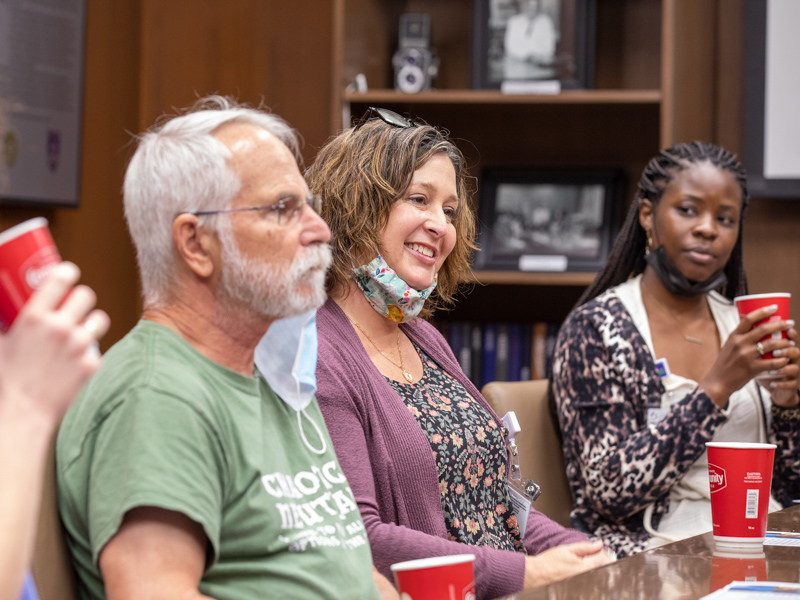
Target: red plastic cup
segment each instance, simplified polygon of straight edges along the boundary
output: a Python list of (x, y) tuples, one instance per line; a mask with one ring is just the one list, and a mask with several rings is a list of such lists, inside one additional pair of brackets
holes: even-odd
[(43, 281), (51, 267), (61, 261), (59, 254), (48, 228), (46, 219), (39, 217), (24, 222), (0, 233), (0, 330), (4, 331), (9, 328), (32, 293)]
[(707, 442), (707, 448), (713, 531), (716, 549), (729, 552), (753, 552), (761, 549), (765, 538), (768, 507), (776, 445), (755, 443), (725, 443)]
[(715, 591), (734, 581), (767, 581), (767, 570), (765, 554), (762, 550), (754, 552), (735, 553), (720, 551), (713, 552), (710, 582), (710, 591)]
[(475, 600), (475, 592), (473, 564), (476, 556), (472, 554), (462, 554), (407, 561), (391, 565), (397, 587), (400, 593), (401, 600)]
[[(777, 305), (778, 309), (774, 314), (767, 318), (755, 323), (754, 327), (758, 326), (764, 323), (789, 319), (790, 315), (790, 293), (774, 293), (770, 294), (760, 294), (740, 296), (733, 299), (737, 307), (740, 319), (757, 309), (772, 305)], [(760, 341), (765, 341), (771, 338), (778, 339), (782, 338), (786, 339), (787, 335), (786, 331), (780, 331), (764, 337)], [(773, 356), (771, 352), (766, 352), (762, 357), (770, 360)]]

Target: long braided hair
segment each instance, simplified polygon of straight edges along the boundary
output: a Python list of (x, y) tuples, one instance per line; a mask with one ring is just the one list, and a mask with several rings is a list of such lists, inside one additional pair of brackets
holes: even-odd
[(655, 209), (665, 189), (676, 173), (694, 164), (707, 161), (720, 169), (731, 173), (741, 188), (742, 196), (742, 210), (737, 241), (724, 269), (728, 282), (723, 292), (724, 296), (731, 299), (738, 295), (747, 294), (747, 284), (743, 266), (742, 245), (742, 222), (749, 199), (745, 169), (734, 154), (718, 146), (698, 141), (674, 145), (662, 151), (647, 164), (639, 181), (635, 198), (631, 205), (624, 223), (615, 240), (606, 264), (578, 301), (577, 306), (581, 306), (615, 285), (621, 284), (630, 277), (643, 273), (645, 266), (646, 233), (639, 221), (639, 204), (644, 199), (649, 200)]

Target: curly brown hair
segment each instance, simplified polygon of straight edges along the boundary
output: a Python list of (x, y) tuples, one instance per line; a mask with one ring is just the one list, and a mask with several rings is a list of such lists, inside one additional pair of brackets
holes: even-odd
[(327, 281), (327, 290), (346, 290), (355, 261), (381, 247), (380, 238), (387, 224), (391, 207), (410, 186), (415, 171), (425, 164), (434, 154), (443, 153), (451, 160), (455, 170), (459, 205), (452, 222), (457, 234), (455, 246), (439, 271), (437, 288), (426, 301), (420, 316), (429, 317), (435, 310), (452, 305), (460, 284), (471, 271), (470, 263), (475, 250), (476, 222), (470, 201), (471, 189), (464, 157), (445, 132), (425, 124), (405, 128), (390, 125), (376, 118), (344, 131), (330, 139), (318, 153), (306, 176), (311, 193), (320, 195), (322, 199), (321, 215), (331, 228), (332, 238), (333, 262)]

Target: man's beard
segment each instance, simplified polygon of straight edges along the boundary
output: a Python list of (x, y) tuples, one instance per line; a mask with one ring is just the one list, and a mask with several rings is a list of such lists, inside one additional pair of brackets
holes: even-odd
[(235, 307), (245, 307), (261, 317), (276, 319), (291, 317), (320, 307), (326, 301), (325, 277), (332, 260), (330, 246), (326, 244), (317, 244), (306, 247), (304, 253), (289, 264), (280, 265), (242, 256), (230, 230), (223, 225), (220, 229), (222, 272), (219, 289), (223, 299)]

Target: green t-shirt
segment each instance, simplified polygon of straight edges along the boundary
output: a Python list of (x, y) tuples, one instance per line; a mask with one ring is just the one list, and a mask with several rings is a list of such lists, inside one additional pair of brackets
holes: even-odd
[(250, 378), (233, 372), (208, 359), (169, 328), (143, 320), (105, 356), (104, 365), (69, 410), (60, 429), (57, 446), (57, 472), (60, 509), (67, 533), (67, 543), (79, 576), (80, 596), (85, 599), (105, 599), (105, 592), (98, 566), (98, 554), (118, 529), (126, 512), (137, 506), (152, 506), (180, 512), (203, 526), (209, 543), (209, 558), (199, 588), (202, 593), (221, 600), (349, 598), (370, 600), (379, 596), (372, 578), (372, 561), (365, 530), (349, 486), (339, 466), (316, 400), (306, 408), (307, 416), (318, 425), (324, 439), (304, 416), (303, 429), (311, 447), (326, 449), (318, 455), (303, 442), (296, 411), (279, 399), (261, 376)]

